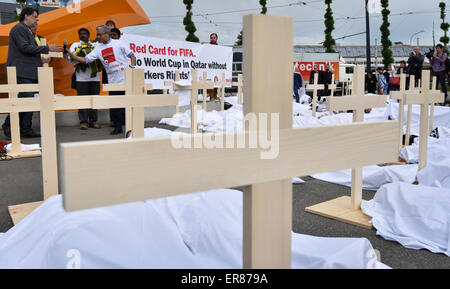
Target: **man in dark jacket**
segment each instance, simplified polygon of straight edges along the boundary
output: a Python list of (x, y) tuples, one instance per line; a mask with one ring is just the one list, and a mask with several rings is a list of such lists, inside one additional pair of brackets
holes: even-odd
[[(48, 54), (49, 51), (56, 52), (63, 52), (62, 47), (56, 45), (46, 46), (38, 46), (32, 33), (31, 28), (38, 23), (38, 13), (36, 9), (32, 7), (25, 7), (22, 11), (20, 17), (20, 22), (11, 29), (9, 36), (9, 44), (8, 51), (7, 66), (16, 67), (17, 73), (17, 84), (34, 84), (38, 83), (38, 75), (37, 68), (42, 66), (41, 54)], [(36, 133), (32, 130), (32, 118), (33, 112), (23, 112), (19, 114), (20, 120), (20, 126), (21, 136), (26, 138), (33, 137), (40, 137), (40, 134)], [(2, 126), (5, 135), (10, 139), (10, 117), (8, 116)], [(19, 93), (19, 98), (34, 97), (34, 92), (28, 93)]]
[(418, 86), (419, 80), (421, 79), (424, 60), (424, 55), (422, 55), (420, 51), (420, 47), (415, 47), (413, 53), (412, 51), (410, 55), (408, 61), (407, 60), (408, 65), (407, 69), (409, 73), (409, 75), (414, 75), (415, 77), (415, 86)]

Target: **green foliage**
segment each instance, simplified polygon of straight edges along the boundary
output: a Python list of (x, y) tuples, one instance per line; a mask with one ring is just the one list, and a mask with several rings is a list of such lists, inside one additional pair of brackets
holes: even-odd
[(267, 1), (265, 0), (260, 0), (259, 2), (262, 7), (261, 15), (262, 14), (266, 14), (267, 12), (267, 6), (266, 8)]
[(389, 4), (389, 0), (381, 0), (381, 4), (383, 8), (382, 12), (383, 20), (381, 27), (380, 25), (381, 36), (382, 50), (383, 62), (385, 69), (388, 69), (389, 65), (395, 62), (392, 56), (393, 54), (391, 48), (390, 50), (390, 46), (392, 46), (392, 43), (389, 38), (390, 34), (390, 32), (389, 28), (390, 24), (388, 18), (390, 11), (388, 8)]
[(444, 46), (444, 51), (448, 53), (448, 51), (447, 46), (449, 42), (449, 38), (447, 35), (447, 33), (449, 29), (450, 24), (445, 22), (446, 15), (445, 11), (446, 7), (446, 4), (443, 2), (442, 1), (439, 5), (439, 6), (441, 10), (441, 16), (442, 22), (440, 27), (444, 32), (444, 37), (443, 35), (440, 39), (440, 42), (442, 42)]
[(243, 44), (243, 32), (242, 29), (239, 35), (238, 34), (237, 40), (235, 44), (237, 46), (242, 46)]
[[(259, 0), (260, 5), (262, 6), (262, 10), (261, 10), (260, 14), (266, 14), (267, 12), (267, 6), (266, 8), (267, 1), (265, 0)], [(242, 29), (240, 33), (237, 37), (237, 40), (235, 44), (237, 46), (242, 46), (243, 44), (243, 32)]]
[(186, 6), (187, 12), (185, 17), (183, 20), (183, 24), (185, 25), (185, 29), (188, 33), (188, 34), (185, 40), (191, 42), (200, 42), (199, 38), (194, 34), (197, 30), (193, 21), (192, 20), (192, 15), (193, 15), (192, 11), (192, 7), (194, 0), (183, 0), (183, 2)]
[(332, 31), (335, 29), (334, 24), (335, 22), (333, 18), (333, 15), (331, 7), (332, 0), (325, 0), (325, 3), (327, 6), (326, 12), (324, 16), (324, 23), (326, 28), (324, 32), (325, 32), (325, 40), (322, 45), (326, 48), (326, 52), (329, 53), (333, 53), (337, 52), (332, 48), (337, 44), (332, 36)]

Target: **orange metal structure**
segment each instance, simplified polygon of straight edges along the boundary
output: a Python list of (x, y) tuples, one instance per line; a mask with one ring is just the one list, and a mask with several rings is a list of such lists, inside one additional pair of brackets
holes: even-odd
[[(87, 0), (79, 3), (80, 7), (79, 13), (71, 13), (72, 9), (65, 7), (39, 15), (39, 21), (38, 34), (47, 39), (47, 43), (61, 45), (65, 39), (69, 47), (73, 43), (79, 41), (77, 30), (83, 27), (88, 28), (91, 33), (91, 39), (95, 39), (95, 28), (101, 25), (104, 25), (107, 20), (113, 20), (119, 28), (136, 25), (146, 24), (150, 24), (150, 20), (136, 0), (116, 0), (112, 1), (102, 0)], [(54, 75), (55, 93), (67, 95), (76, 95), (75, 91), (71, 89), (71, 78), (74, 70), (73, 65), (67, 61), (60, 59), (54, 59), (50, 65), (55, 69)], [(0, 25), (0, 83), (6, 83), (5, 68), (8, 50), (9, 31), (17, 22), (6, 25)]]

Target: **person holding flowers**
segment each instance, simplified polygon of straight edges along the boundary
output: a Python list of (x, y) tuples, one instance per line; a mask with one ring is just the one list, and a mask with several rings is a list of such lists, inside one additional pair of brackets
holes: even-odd
[[(71, 62), (74, 64), (75, 70), (75, 87), (77, 91), (77, 95), (99, 95), (100, 91), (100, 81), (99, 74), (104, 68), (99, 60), (87, 64), (79, 62), (71, 58)], [(89, 30), (85, 28), (81, 28), (78, 32), (80, 41), (71, 45), (70, 50), (71, 52), (80, 57), (85, 57), (93, 51), (95, 47), (89, 40), (90, 34)], [(91, 128), (99, 129), (102, 127), (97, 123), (98, 119), (98, 111), (93, 109), (80, 109), (78, 113), (80, 122), (80, 130), (86, 130), (90, 127)]]

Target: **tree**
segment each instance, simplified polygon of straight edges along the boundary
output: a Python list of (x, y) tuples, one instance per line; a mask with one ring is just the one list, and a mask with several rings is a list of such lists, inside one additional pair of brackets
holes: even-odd
[[(260, 0), (259, 2), (262, 7), (262, 9), (260, 13), (265, 15), (267, 12), (267, 6), (266, 8), (267, 1), (265, 0)], [(240, 46), (244, 45), (243, 44), (243, 33), (242, 29), (240, 33), (237, 37), (237, 40), (235, 44), (235, 45)]]
[(447, 46), (449, 42), (449, 38), (447, 35), (447, 34), (450, 24), (445, 22), (446, 13), (445, 12), (446, 4), (443, 2), (442, 1), (439, 5), (439, 6), (441, 10), (441, 17), (440, 17), (442, 20), (441, 28), (444, 32), (444, 36), (440, 38), (440, 42), (442, 42), (444, 46), (444, 50), (448, 53), (448, 48)]
[(381, 0), (381, 6), (383, 7), (382, 14), (383, 18), (383, 22), (381, 26), (380, 25), (381, 36), (382, 50), (383, 62), (385, 69), (388, 69), (389, 65), (393, 63), (394, 62), (392, 51), (389, 47), (393, 45), (389, 38), (390, 34), (390, 32), (389, 28), (390, 24), (388, 20), (388, 17), (390, 13), (390, 10), (388, 10), (389, 2), (389, 0)]
[(325, 3), (327, 6), (326, 12), (324, 16), (325, 21), (324, 21), (326, 29), (325, 30), (325, 40), (322, 45), (326, 48), (326, 52), (329, 53), (333, 53), (337, 52), (333, 49), (333, 46), (337, 44), (336, 43), (332, 36), (332, 32), (334, 29), (334, 23), (333, 15), (331, 7), (332, 0), (325, 0)]
[(197, 30), (192, 20), (192, 7), (194, 0), (183, 0), (183, 3), (186, 5), (187, 11), (186, 15), (183, 21), (184, 26), (185, 24), (185, 29), (188, 33), (188, 34), (185, 40), (191, 42), (199, 42), (199, 38), (194, 34)]

